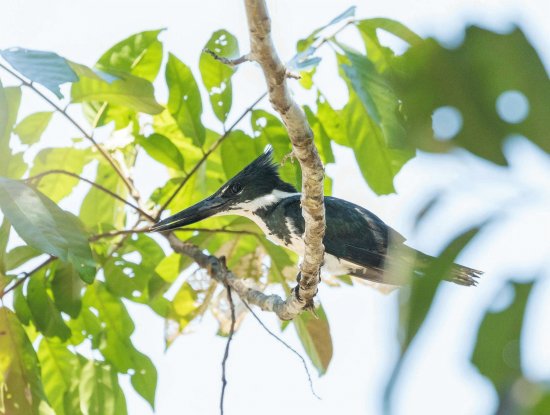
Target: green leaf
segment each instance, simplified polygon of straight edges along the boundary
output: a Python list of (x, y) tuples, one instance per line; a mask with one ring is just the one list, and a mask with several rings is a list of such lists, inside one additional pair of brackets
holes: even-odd
[(33, 82), (41, 84), (55, 94), (59, 99), (63, 98), (59, 86), (65, 83), (78, 81), (78, 76), (68, 63), (66, 59), (52, 52), (41, 51), (18, 48), (14, 48), (0, 51), (0, 55), (15, 69), (21, 74)]
[(168, 138), (160, 134), (154, 133), (147, 137), (138, 136), (138, 144), (154, 159), (167, 167), (180, 171), (184, 171), (184, 158), (176, 145), (171, 142)]
[(74, 265), (83, 280), (89, 283), (95, 278), (95, 265), (86, 235), (79, 220), (72, 214), (62, 210), (49, 199), (39, 192), (18, 181), (0, 177), (0, 208), (20, 237), (29, 245), (44, 252), (57, 257), (63, 261), (70, 262)]
[(80, 375), (80, 363), (76, 355), (69, 350), (66, 345), (61, 343), (55, 339), (43, 338), (40, 343), (38, 350), (38, 356), (40, 363), (43, 384), (46, 395), (57, 415), (73, 415), (64, 411), (64, 404), (65, 396), (69, 389), (74, 378)]
[(422, 38), (410, 29), (398, 21), (386, 18), (372, 18), (362, 20), (356, 23), (357, 27), (362, 31), (381, 29), (398, 37), (412, 46), (417, 45), (423, 42)]
[(112, 47), (100, 57), (97, 63), (97, 67), (107, 72), (118, 71), (123, 71), (152, 82), (156, 77), (158, 73), (162, 62), (163, 52), (163, 48), (162, 43), (158, 40), (158, 36), (164, 29), (158, 30), (146, 31), (135, 34), (123, 40)]
[(84, 285), (78, 274), (72, 265), (68, 263), (57, 263), (55, 267), (53, 278), (51, 280), (51, 288), (55, 304), (58, 309), (66, 313), (73, 318), (77, 318), (81, 309), (81, 291)]
[(9, 141), (12, 129), (16, 121), (21, 99), (21, 87), (5, 87), (4, 88), (0, 80), (0, 146), (5, 152), (9, 147)]
[(172, 253), (161, 260), (157, 266), (156, 265), (155, 271), (163, 280), (169, 283), (173, 283), (177, 278), (180, 274), (180, 265), (182, 256), (176, 253)]
[(13, 290), (14, 297), (13, 300), (13, 307), (18, 319), (21, 323), (28, 326), (32, 319), (32, 315), (27, 301), (23, 293), (23, 287), (24, 286), (20, 285)]
[(166, 68), (166, 79), (169, 90), (169, 97), (167, 107), (171, 115), (173, 116), (184, 135), (190, 138), (196, 146), (201, 147), (204, 143), (206, 135), (205, 129), (201, 122), (202, 104), (200, 92), (192, 73), (189, 67), (172, 54), (169, 54), (168, 62)]
[(23, 144), (32, 145), (39, 141), (41, 136), (49, 124), (53, 114), (53, 112), (38, 112), (28, 116), (19, 123), (14, 130), (14, 131), (19, 137)]
[(314, 140), (323, 164), (334, 163), (335, 161), (330, 142), (330, 138), (327, 134), (323, 126), (319, 120), (308, 106), (305, 106), (305, 111), (309, 123), (314, 135)]
[(53, 415), (53, 412), (47, 403), (42, 386), (38, 361), (37, 357), (24, 329), (14, 314), (8, 308), (0, 307), (0, 385), (2, 389), (2, 411), (6, 414), (45, 415)]
[(100, 319), (106, 324), (103, 333), (104, 338), (99, 347), (101, 352), (109, 362), (113, 364), (118, 372), (125, 373), (131, 369), (135, 372), (132, 376), (132, 384), (137, 392), (147, 400), (153, 408), (157, 378), (156, 369), (148, 357), (139, 352), (132, 344), (130, 337), (134, 330), (134, 324), (124, 305), (120, 299), (114, 296), (101, 283), (97, 282), (88, 288), (84, 297), (84, 305), (88, 307), (92, 306), (97, 309)]
[[(87, 227), (100, 231), (103, 229), (103, 225), (107, 225), (109, 230), (113, 228), (123, 229), (125, 222), (125, 205), (120, 201), (95, 187), (92, 187), (84, 199), (81, 206), (80, 213), (80, 218)], [(109, 164), (101, 158), (98, 163), (97, 172), (94, 182), (108, 189), (119, 196), (124, 197), (127, 195), (127, 190), (121, 178), (117, 175)]]
[(0, 227), (0, 275), (5, 274), (7, 269), (7, 262), (6, 258), (7, 254), (7, 246), (9, 239), (10, 234), (11, 226), (7, 219), (4, 218)]
[(243, 132), (239, 130), (234, 130), (229, 135), (221, 144), (221, 155), (223, 168), (226, 175), (229, 178), (234, 176), (259, 155), (263, 149), (261, 144), (261, 140), (254, 139)]
[[(221, 62), (203, 50), (203, 52), (200, 57), (199, 66), (203, 82), (208, 92), (212, 108), (216, 116), (220, 121), (225, 122), (232, 105), (232, 89), (231, 78), (237, 69)], [(239, 56), (238, 40), (228, 31), (222, 29), (215, 32), (208, 41), (204, 48), (209, 50), (215, 53), (219, 56), (232, 59)]]
[(379, 126), (371, 120), (358, 96), (351, 91), (349, 101), (344, 110), (345, 121), (347, 129), (347, 137), (351, 147), (354, 151), (356, 159), (365, 180), (371, 189), (379, 195), (392, 193), (396, 190), (393, 185), (393, 179), (407, 161), (414, 156), (414, 152), (409, 150), (389, 148)]
[(47, 337), (57, 337), (63, 341), (68, 340), (71, 335), (71, 331), (64, 321), (59, 311), (48, 294), (45, 286), (44, 271), (35, 274), (30, 279), (27, 288), (27, 300), (36, 328)]
[[(109, 365), (93, 360), (89, 360), (83, 367), (79, 385), (80, 409), (84, 415), (124, 414), (125, 411), (121, 413), (116, 411), (119, 406), (118, 399), (124, 399), (119, 391), (118, 378), (116, 371)], [(123, 408), (127, 407), (124, 402)]]
[(320, 375), (325, 374), (332, 358), (333, 350), (329, 324), (323, 308), (320, 304), (316, 310), (317, 318), (310, 312), (302, 313), (293, 319), (294, 326), (305, 350), (312, 363), (317, 369)]
[(497, 312), (487, 311), (478, 332), (475, 348), (471, 357), (472, 363), (477, 366), (482, 375), (486, 376), (493, 384), (499, 395), (506, 394), (516, 379), (522, 376), (521, 363), (521, 334), (525, 311), (533, 283), (519, 283), (514, 282), (507, 284), (507, 288), (514, 290), (514, 299), (507, 308)]
[[(469, 27), (466, 31), (463, 44), (452, 49), (447, 49), (431, 39), (411, 48), (393, 63), (393, 77), (395, 88), (399, 93), (407, 119), (410, 141), (424, 151), (443, 152), (455, 147), (462, 147), (481, 157), (499, 164), (507, 164), (501, 147), (508, 137), (519, 134), (528, 138), (546, 152), (550, 152), (550, 141), (548, 137), (550, 122), (547, 111), (550, 106), (550, 85), (547, 72), (539, 56), (520, 29), (515, 29), (507, 34), (500, 34), (476, 27)], [(502, 94), (509, 91), (515, 91), (527, 101), (526, 118), (515, 123), (508, 122), (499, 115), (497, 101)], [(435, 138), (432, 132), (432, 115), (438, 108), (451, 107), (457, 114), (459, 129), (454, 136), (443, 139)]]
[(72, 63), (72, 66), (78, 74), (80, 78), (79, 82), (73, 84), (71, 91), (72, 102), (104, 102), (129, 108), (136, 111), (151, 114), (157, 114), (163, 111), (163, 107), (155, 101), (153, 85), (148, 81), (144, 79), (124, 72), (111, 70), (109, 74), (101, 73), (102, 76), (91, 69), (82, 65)]
[(5, 261), (7, 271), (8, 270), (12, 270), (17, 268), (33, 258), (34, 258), (42, 254), (42, 252), (32, 247), (27, 245), (23, 245), (14, 248), (6, 254)]
[(337, 144), (349, 147), (350, 145), (346, 132), (346, 123), (343, 111), (341, 110), (335, 110), (321, 93), (319, 93), (317, 99), (317, 111), (316, 115), (323, 128), (330, 138)]
[[(80, 175), (85, 165), (89, 163), (92, 159), (88, 150), (72, 148), (73, 147), (57, 147), (55, 148), (47, 148), (40, 151), (33, 160), (33, 166), (30, 171), (30, 177), (38, 174), (53, 170), (63, 170)], [(56, 173), (44, 176), (38, 181), (37, 189), (49, 197), (56, 203), (71, 194), (75, 186), (79, 183), (78, 179), (69, 175)]]

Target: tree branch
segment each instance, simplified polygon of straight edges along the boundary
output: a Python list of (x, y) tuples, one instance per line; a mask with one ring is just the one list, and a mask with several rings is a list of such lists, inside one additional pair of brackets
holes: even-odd
[(113, 168), (117, 174), (122, 180), (133, 198), (138, 202), (140, 198), (139, 193), (129, 178), (125, 176), (115, 161), (102, 145), (97, 142), (93, 137), (93, 135), (88, 133), (78, 122), (63, 109), (38, 89), (34, 86), (33, 82), (28, 81), (17, 73), (4, 65), (0, 62), (0, 67), (22, 82), (24, 86), (28, 87), (68, 120), (76, 129), (80, 131), (83, 136), (90, 141), (93, 145)]
[(0, 294), (0, 299), (1, 299), (8, 293), (14, 290), (20, 285), (23, 283), (30, 277), (41, 269), (57, 259), (57, 257), (51, 256), (49, 256), (46, 260), (32, 270), (28, 272), (23, 272), (24, 276), (16, 281), (13, 285), (9, 287), (2, 292)]
[[(320, 268), (323, 262), (324, 252), (323, 238), (325, 231), (325, 215), (323, 187), (324, 172), (323, 166), (313, 140), (313, 134), (302, 109), (292, 98), (290, 89), (287, 83), (287, 69), (278, 56), (271, 38), (271, 24), (265, 0), (245, 0), (245, 5), (250, 35), (251, 53), (252, 58), (260, 64), (267, 82), (270, 101), (273, 107), (280, 115), (287, 129), (293, 148), (293, 154), (300, 162), (302, 173), (302, 195), (301, 200), (302, 212), (305, 222), (305, 231), (304, 235), (305, 253), (301, 268), (301, 276), (295, 294), (291, 295), (285, 304), (290, 314), (297, 315), (302, 308), (313, 308), (313, 299), (317, 292), (317, 288), (320, 278)], [(295, 309), (296, 302), (303, 304), (299, 311)]]
[(55, 174), (62, 174), (70, 176), (87, 183), (96, 188), (108, 194), (114, 198), (120, 201), (126, 205), (132, 208), (145, 218), (151, 221), (155, 220), (153, 217), (136, 205), (130, 202), (108, 189), (98, 184), (75, 173), (66, 170), (58, 169), (53, 169), (38, 174), (25, 179), (25, 182), (31, 182), (42, 178), (48, 175)]
[(216, 60), (226, 65), (231, 66), (237, 66), (245, 62), (247, 62), (251, 61), (249, 54), (243, 55), (235, 59), (232, 59), (220, 56), (213, 51), (209, 49), (205, 48), (203, 52), (208, 54), (214, 58)]
[(210, 147), (203, 155), (203, 156), (191, 170), (176, 189), (166, 202), (160, 208), (156, 216), (156, 221), (159, 220), (162, 213), (170, 204), (179, 192), (207, 159), (229, 135), (232, 131), (240, 122), (268, 93), (264, 93), (249, 106), (245, 110), (237, 119)]

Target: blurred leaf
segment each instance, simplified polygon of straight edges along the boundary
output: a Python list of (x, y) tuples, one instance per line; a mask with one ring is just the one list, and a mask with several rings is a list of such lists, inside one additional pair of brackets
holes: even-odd
[[(71, 147), (57, 147), (55, 148), (46, 148), (40, 151), (33, 160), (33, 166), (30, 171), (30, 177), (51, 170), (63, 170), (80, 175), (85, 165), (91, 161), (89, 150), (78, 149)], [(58, 174), (56, 173), (40, 178), (37, 189), (49, 197), (56, 203), (71, 194), (75, 186), (79, 183), (78, 179), (65, 174)]]
[(4, 414), (47, 415), (53, 415), (53, 412), (47, 403), (41, 383), (38, 360), (32, 345), (17, 318), (10, 310), (4, 307), (0, 307), (0, 384), (2, 388), (2, 410)]
[(80, 80), (72, 85), (71, 96), (73, 102), (96, 102), (98, 101), (130, 108), (135, 111), (150, 114), (157, 114), (163, 111), (163, 107), (155, 101), (153, 85), (148, 81), (142, 78), (120, 71), (111, 70), (109, 74), (101, 73), (101, 76), (93, 70), (83, 65), (72, 63), (73, 69), (78, 73)]
[(0, 51), (0, 55), (16, 70), (31, 81), (41, 84), (55, 94), (59, 100), (63, 98), (59, 86), (65, 83), (78, 81), (78, 76), (68, 63), (66, 59), (52, 52), (41, 51), (18, 48), (13, 48)]
[(323, 308), (320, 304), (316, 311), (318, 319), (310, 312), (306, 312), (302, 313), (293, 319), (294, 326), (305, 350), (312, 363), (317, 369), (320, 375), (325, 374), (332, 358), (333, 350), (329, 324)]
[(5, 215), (19, 235), (26, 243), (44, 252), (57, 257), (64, 261), (70, 261), (75, 267), (84, 281), (91, 282), (95, 276), (95, 265), (86, 235), (79, 220), (72, 214), (62, 210), (49, 199), (40, 193), (20, 182), (0, 177), (0, 207)]
[[(547, 110), (550, 106), (550, 84), (547, 73), (540, 58), (521, 30), (516, 29), (508, 34), (499, 34), (476, 27), (468, 27), (463, 45), (453, 49), (446, 49), (431, 39), (413, 47), (394, 62), (394, 83), (401, 99), (407, 117), (410, 141), (423, 150), (439, 152), (446, 151), (455, 146), (462, 147), (481, 157), (499, 164), (507, 164), (502, 152), (502, 145), (506, 138), (514, 134), (524, 135), (546, 151), (550, 153), (550, 141), (547, 136), (550, 129), (550, 119), (547, 115)], [(513, 90), (521, 93), (528, 100), (528, 116), (516, 124), (508, 123), (500, 117), (497, 111), (497, 100), (504, 92)], [(461, 128), (455, 136), (444, 141), (434, 138), (432, 131), (432, 113), (440, 107), (451, 107), (457, 110), (461, 119)]]
[(41, 136), (47, 127), (52, 117), (53, 112), (37, 112), (28, 116), (24, 119), (15, 127), (14, 132), (19, 136), (21, 141), (23, 144), (32, 145), (39, 141)]
[(23, 287), (24, 286), (20, 285), (14, 289), (13, 294), (14, 294), (13, 301), (13, 307), (18, 319), (21, 323), (28, 326), (32, 319), (32, 315), (27, 301), (23, 293)]
[(234, 130), (229, 135), (221, 144), (221, 156), (223, 168), (226, 176), (229, 178), (234, 176), (259, 155), (263, 149), (261, 144), (261, 140), (252, 138), (240, 130)]
[(501, 396), (506, 393), (516, 379), (522, 376), (521, 365), (521, 336), (524, 314), (533, 283), (519, 283), (513, 282), (508, 284), (508, 287), (514, 290), (514, 298), (510, 305), (501, 311), (496, 312), (488, 311), (485, 315), (478, 332), (475, 348), (471, 357), (472, 363), (477, 366), (482, 375), (487, 377)]
[(46, 395), (57, 415), (73, 415), (64, 411), (64, 398), (66, 393), (69, 389), (74, 377), (79, 376), (80, 372), (80, 364), (76, 355), (71, 352), (65, 345), (53, 339), (43, 338), (38, 348), (38, 356), (40, 363), (43, 384)]
[[(217, 60), (209, 54), (203, 51), (200, 57), (199, 66), (203, 82), (208, 92), (213, 111), (216, 116), (220, 121), (225, 122), (232, 105), (232, 90), (231, 77), (235, 73), (236, 69)], [(228, 31), (222, 29), (215, 32), (204, 47), (222, 57), (229, 58), (237, 58), (239, 54), (238, 40)]]
[(168, 62), (166, 68), (166, 79), (169, 90), (169, 97), (167, 107), (171, 115), (173, 116), (184, 135), (192, 139), (194, 144), (200, 148), (204, 143), (206, 134), (205, 129), (201, 122), (202, 104), (200, 92), (192, 73), (189, 67), (172, 54), (169, 54)]
[(59, 310), (56, 308), (54, 303), (46, 291), (44, 275), (44, 271), (39, 271), (30, 278), (27, 288), (27, 300), (36, 328), (47, 337), (51, 337), (55, 336), (64, 341), (68, 340), (71, 334), (70, 330), (64, 322)]
[(172, 143), (168, 138), (160, 134), (155, 133), (146, 137), (138, 136), (138, 142), (148, 154), (150, 156), (157, 161), (167, 167), (180, 171), (184, 171), (184, 159), (177, 146)]
[(17, 268), (33, 258), (43, 254), (41, 251), (27, 245), (23, 245), (14, 248), (10, 251), (6, 253), (5, 261), (7, 270), (12, 270)]
[(7, 149), (9, 144), (10, 135), (13, 127), (16, 122), (21, 99), (21, 87), (5, 87), (4, 88), (0, 80), (0, 145), (2, 149)]
[(102, 55), (97, 63), (97, 67), (107, 72), (116, 71), (123, 71), (152, 82), (156, 77), (158, 73), (162, 62), (163, 50), (162, 43), (158, 40), (158, 36), (164, 29), (158, 30), (146, 31), (135, 34), (119, 42)]
[[(84, 415), (100, 415), (111, 414), (122, 415), (126, 414), (126, 408), (124, 397), (120, 390), (117, 373), (110, 365), (98, 361), (90, 360), (83, 367), (79, 385), (80, 409)], [(117, 402), (121, 398), (124, 402)]]
[(81, 309), (81, 291), (84, 285), (78, 274), (72, 265), (68, 263), (56, 263), (53, 277), (51, 280), (51, 288), (55, 304), (58, 309), (66, 313), (73, 318), (77, 318)]
[(149, 358), (138, 351), (131, 342), (130, 337), (134, 330), (134, 324), (124, 305), (121, 300), (110, 293), (103, 284), (97, 282), (93, 285), (89, 286), (84, 297), (84, 305), (88, 307), (92, 306), (98, 310), (100, 320), (104, 322), (103, 339), (99, 347), (101, 352), (109, 362), (113, 364), (118, 372), (125, 373), (131, 369), (134, 371), (131, 381), (136, 391), (150, 403), (153, 408), (157, 379), (156, 370)]
[(346, 122), (343, 110), (334, 110), (324, 96), (320, 93), (318, 93), (317, 102), (317, 111), (316, 115), (323, 128), (330, 138), (337, 144), (349, 147), (350, 145), (346, 132)]
[(180, 274), (181, 255), (176, 253), (172, 253), (161, 260), (155, 269), (155, 271), (165, 282), (171, 283), (175, 281)]

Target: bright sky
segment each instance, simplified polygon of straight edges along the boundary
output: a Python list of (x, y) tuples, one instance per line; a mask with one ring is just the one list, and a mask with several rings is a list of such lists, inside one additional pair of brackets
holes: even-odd
[[(506, 150), (513, 168), (508, 173), (464, 154), (443, 157), (422, 155), (407, 165), (397, 179), (398, 195), (376, 198), (365, 185), (348, 150), (337, 149), (337, 164), (327, 169), (334, 179), (334, 194), (369, 208), (409, 238), (411, 245), (434, 255), (463, 227), (506, 205), (511, 207), (501, 224), (486, 230), (460, 259), (462, 263), (487, 271), (478, 287), (471, 290), (448, 284), (438, 297), (437, 304), (411, 355), (408, 372), (399, 385), (397, 414), (484, 414), (494, 411), (496, 402), (492, 388), (468, 362), (472, 340), (483, 311), (508, 277), (530, 277), (549, 264), (550, 208), (550, 161), (527, 143), (517, 143)], [(361, 285), (334, 289), (322, 286), (319, 295), (330, 321), (335, 355), (326, 376), (313, 379), (321, 402), (311, 395), (300, 361), (265, 333), (252, 318), (248, 317), (235, 337), (228, 365), (227, 414), (315, 413), (380, 414), (382, 391), (399, 348), (396, 339), (396, 294), (385, 296)], [(91, 64), (111, 45), (135, 32), (164, 27), (168, 29), (162, 36), (166, 47), (196, 70), (200, 51), (212, 32), (222, 26), (238, 36), (242, 52), (248, 48), (242, 1), (126, 1), (97, 0), (93, 2), (28, 0), (24, 2), (4, 2), (0, 16), (0, 48), (15, 46), (54, 51), (77, 62)], [(163, 321), (141, 307), (129, 306), (138, 324), (133, 339), (136, 346), (152, 358), (159, 372), (156, 414), (217, 414), (220, 389), (221, 363), (225, 340), (216, 336), (217, 323), (209, 317), (164, 353)], [(358, 17), (389, 17), (401, 21), (422, 35), (436, 35), (454, 44), (465, 22), (476, 22), (503, 32), (511, 22), (518, 22), (550, 65), (549, 25), (550, 3), (544, 0), (425, 0), (420, 2), (386, 0), (358, 3)], [(270, 2), (275, 43), (283, 58), (291, 58), (296, 41), (352, 5), (354, 1), (280, 0)], [(523, 342), (526, 369), (536, 379), (550, 377), (550, 334), (537, 328), (548, 326), (543, 316), (550, 315), (548, 278), (538, 286), (528, 311), (530, 319)], [(258, 67), (251, 64), (240, 68), (235, 80), (233, 118), (265, 89)], [(439, 211), (433, 214), (417, 233), (412, 228), (414, 213), (430, 195), (451, 187), (458, 188)], [(342, 83), (333, 81), (333, 64), (327, 54), (317, 76), (324, 91), (334, 103), (343, 103)], [(163, 171), (153, 173), (145, 160), (137, 171), (138, 186), (148, 192), (166, 180)], [(67, 145), (61, 137), (70, 138), (76, 133), (59, 118), (46, 132), (49, 145)], [(125, 381), (130, 414), (150, 414), (150, 408)], [(43, 106), (26, 94), (22, 111), (31, 112)], [(292, 327), (282, 335), (289, 343), (302, 350)], [(278, 323), (273, 316), (259, 312), (264, 321), (277, 332)], [(209, 111), (204, 118), (207, 125), (217, 125)], [(301, 101), (311, 99), (307, 94), (296, 94)], [(501, 292), (501, 306), (506, 304), (506, 292)], [(160, 100), (167, 95), (163, 86), (159, 91)]]

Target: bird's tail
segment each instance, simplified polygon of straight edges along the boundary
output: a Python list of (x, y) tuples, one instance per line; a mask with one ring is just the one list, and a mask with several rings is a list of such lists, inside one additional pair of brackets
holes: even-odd
[[(451, 268), (447, 273), (445, 279), (460, 285), (467, 286), (476, 286), (478, 282), (478, 278), (484, 273), (482, 271), (456, 264), (452, 264)], [(418, 272), (422, 274), (427, 271), (428, 267), (437, 259), (433, 257), (419, 252), (416, 252), (416, 268), (415, 272)]]

